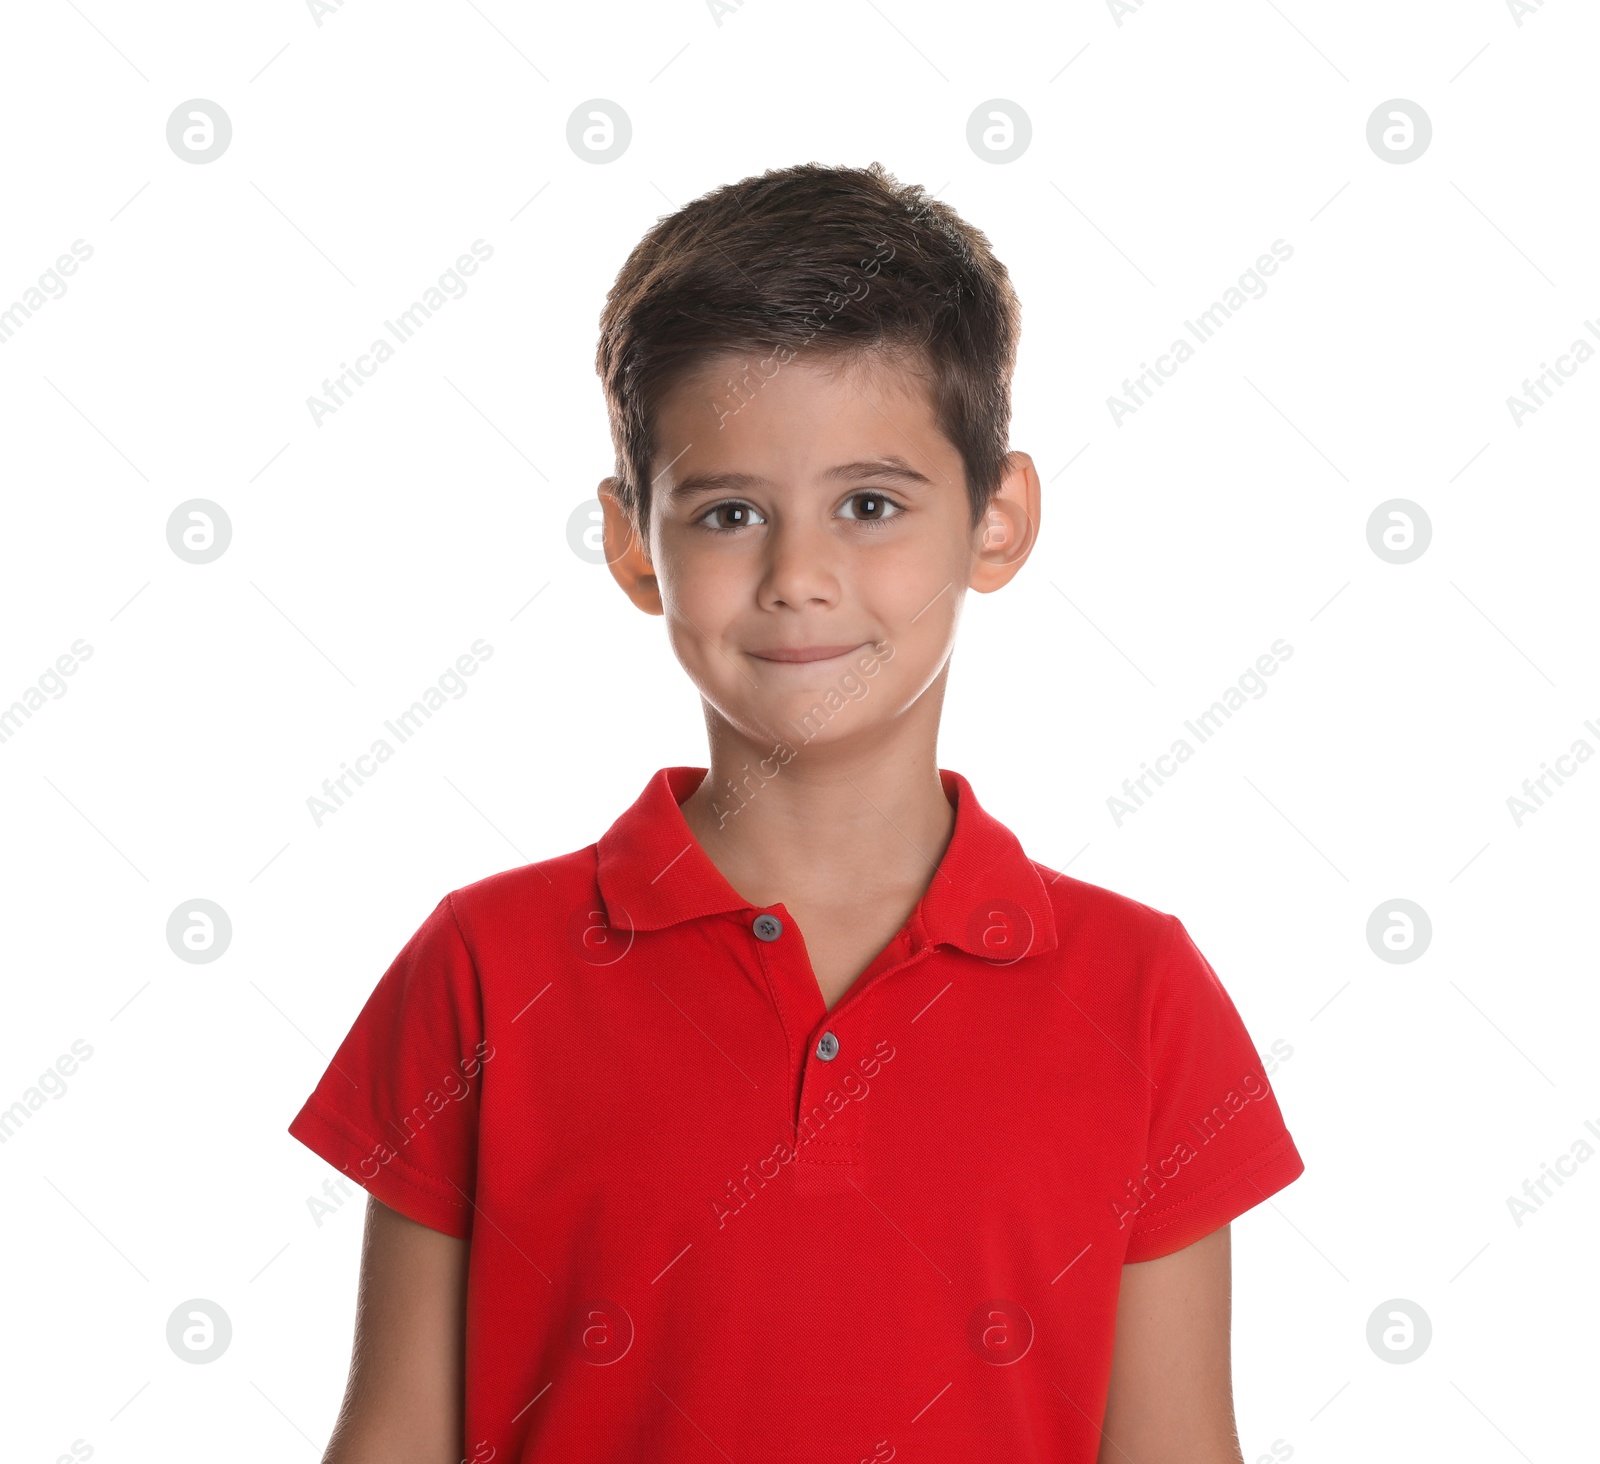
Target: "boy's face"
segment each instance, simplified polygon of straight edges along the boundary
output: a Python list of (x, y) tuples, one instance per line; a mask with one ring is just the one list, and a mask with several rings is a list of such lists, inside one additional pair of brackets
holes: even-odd
[[(639, 608), (665, 616), (674, 652), (714, 713), (764, 753), (778, 743), (854, 740), (883, 730), (943, 681), (966, 588), (989, 591), (1008, 581), (1028, 555), (1039, 513), (1038, 477), (1027, 455), (1013, 452), (995, 509), (973, 529), (961, 455), (937, 428), (926, 389), (918, 379), (881, 360), (817, 361), (801, 356), (763, 380), (739, 358), (725, 359), (675, 385), (660, 408), (646, 544), (640, 546), (606, 480), (601, 486), (607, 557), (614, 575)], [(729, 377), (748, 382), (742, 396), (729, 394)], [(937, 718), (938, 695), (923, 706)]]

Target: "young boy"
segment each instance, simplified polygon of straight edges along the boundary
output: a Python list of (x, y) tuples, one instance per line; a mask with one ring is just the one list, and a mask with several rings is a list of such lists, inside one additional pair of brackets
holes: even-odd
[(709, 767), (664, 767), (593, 846), (476, 881), (445, 896), (385, 973), (290, 1132), (370, 1191), (354, 1355), (345, 1403), (325, 1460), (343, 1464), (521, 1461), (1047, 1461), (1051, 1464), (1240, 1464), (1229, 1378), (1230, 1222), (1303, 1172), (1255, 1047), (1213, 971), (1176, 917), (1038, 865), (935, 753), (939, 719), (964, 592), (1001, 589), (1026, 561), (1040, 517), (1040, 479), (1027, 453), (1006, 450), (1019, 305), (982, 232), (883, 171), (800, 165), (723, 187), (659, 222), (633, 251), (606, 301), (598, 357), (618, 458), (601, 491), (610, 571), (635, 606), (659, 616), (705, 710)]

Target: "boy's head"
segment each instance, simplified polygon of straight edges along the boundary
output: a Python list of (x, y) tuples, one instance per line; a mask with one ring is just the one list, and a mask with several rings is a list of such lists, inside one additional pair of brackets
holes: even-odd
[[(788, 740), (819, 697), (874, 660), (879, 714), (901, 711), (943, 676), (964, 589), (995, 590), (1013, 575), (1030, 550), (1038, 517), (1038, 477), (1026, 454), (1008, 451), (1010, 385), (1021, 314), (1006, 271), (982, 234), (916, 186), (902, 187), (877, 164), (856, 170), (804, 164), (724, 186), (659, 221), (633, 250), (606, 300), (597, 357), (616, 449), (616, 473), (601, 484), (610, 569), (639, 608), (666, 616), (675, 650), (709, 704), (754, 742)], [(795, 664), (784, 653), (842, 648), (854, 653)], [(844, 734), (809, 717), (810, 736)], [(879, 716), (851, 716), (856, 731)]]

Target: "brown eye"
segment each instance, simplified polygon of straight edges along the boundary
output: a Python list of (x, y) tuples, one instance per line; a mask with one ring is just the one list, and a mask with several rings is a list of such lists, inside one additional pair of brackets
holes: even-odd
[(760, 513), (747, 503), (739, 501), (729, 501), (714, 505), (705, 511), (696, 522), (715, 532), (730, 532), (765, 522)]
[(846, 502), (846, 507), (851, 511), (842, 515), (849, 520), (877, 526), (902, 513), (902, 507), (888, 497), (872, 492), (862, 492), (851, 496)]

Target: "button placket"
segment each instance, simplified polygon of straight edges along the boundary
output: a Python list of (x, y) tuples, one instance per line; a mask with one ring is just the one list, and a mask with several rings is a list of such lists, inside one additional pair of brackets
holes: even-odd
[(849, 1064), (842, 1060), (844, 1047), (835, 1031), (828, 1027), (813, 1041), (801, 1073), (799, 1126), (796, 1141), (801, 1143), (795, 1175), (807, 1193), (843, 1192), (853, 1180), (862, 1178), (862, 1131), (859, 1104), (852, 1100)]
[[(782, 1008), (810, 1023), (812, 1035), (799, 1050), (793, 1102), (798, 1106), (794, 1173), (807, 1190), (832, 1192), (847, 1183), (845, 1175), (860, 1175), (859, 1118), (849, 1101), (838, 1107), (827, 1098), (837, 1087), (834, 1062), (843, 1052), (843, 1045), (831, 1026), (817, 1033), (817, 1026), (828, 1018), (816, 980), (804, 958), (798, 930), (788, 931), (786, 919), (764, 910), (749, 917), (748, 928), (753, 940), (768, 948), (760, 951), (759, 964), (766, 970)], [(810, 1132), (815, 1136), (802, 1142), (802, 1132)]]
[(770, 942), (778, 940), (783, 932), (783, 922), (777, 917), (766, 912), (755, 917), (751, 924), (752, 931), (761, 941)]

